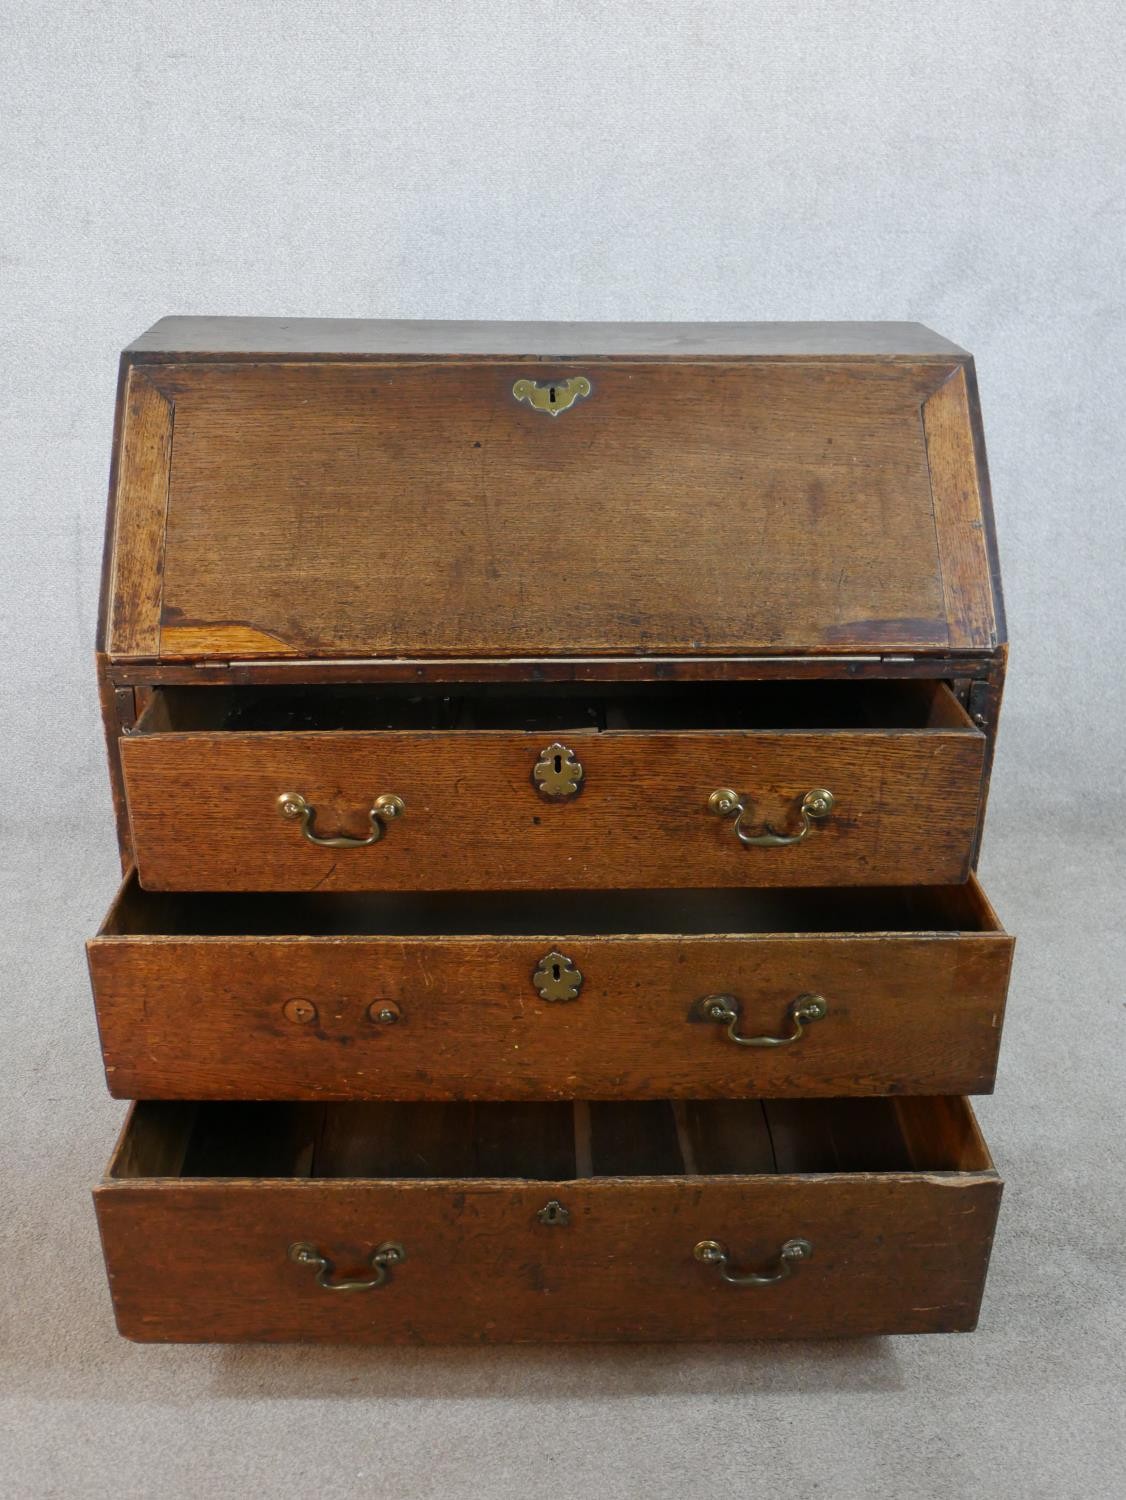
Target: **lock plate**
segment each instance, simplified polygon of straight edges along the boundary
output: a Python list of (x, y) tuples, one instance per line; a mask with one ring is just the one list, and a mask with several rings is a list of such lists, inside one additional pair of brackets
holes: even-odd
[(571, 959), (557, 951), (552, 951), (542, 958), (533, 973), (531, 981), (543, 1000), (552, 1002), (576, 1001), (583, 983), (583, 976)]
[(593, 386), (586, 376), (575, 376), (564, 380), (549, 382), (544, 385), (526, 378), (517, 379), (511, 391), (517, 401), (525, 402), (535, 410), (545, 412), (552, 417), (556, 417), (573, 406), (575, 402), (591, 395)]
[(554, 1225), (565, 1226), (570, 1222), (570, 1211), (557, 1200), (553, 1199), (548, 1202), (538, 1211), (536, 1216), (540, 1223), (550, 1226)]
[(553, 742), (541, 752), (532, 772), (533, 781), (542, 796), (554, 800), (573, 796), (580, 791), (584, 776), (583, 767), (570, 748), (559, 742)]

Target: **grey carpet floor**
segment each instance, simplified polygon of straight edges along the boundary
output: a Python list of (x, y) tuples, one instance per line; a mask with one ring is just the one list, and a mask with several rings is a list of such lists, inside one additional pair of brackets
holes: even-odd
[(982, 875), (1005, 923), (1020, 936), (997, 1091), (977, 1109), (1007, 1186), (980, 1327), (974, 1335), (781, 1345), (403, 1351), (129, 1345), (114, 1330), (87, 1189), (100, 1174), (124, 1109), (105, 1094), (80, 945), (106, 907), (117, 878), (106, 825), (17, 827), (5, 833), (2, 1153), (0, 1416), (0, 1492), (5, 1496), (385, 1496), (408, 1500), (538, 1500), (542, 1497), (788, 1496), (1115, 1498), (1126, 1492), (1126, 1270), (1122, 1110), (1126, 1079), (1122, 874), (1126, 853), (1093, 813), (1088, 827), (992, 817)]

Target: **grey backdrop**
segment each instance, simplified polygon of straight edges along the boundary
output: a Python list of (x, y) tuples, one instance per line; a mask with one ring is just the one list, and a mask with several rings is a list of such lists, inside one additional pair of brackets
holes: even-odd
[[(6, 1495), (292, 1494), (481, 1497), (759, 1493), (1054, 1497), (1121, 1494), (1123, 1091), (1123, 441), (1126, 24), (1120, 0), (962, 0), (661, 4), (627, 0), (485, 0), (460, 4), (199, 0), (187, 5), (8, 0), (0, 17), (0, 453), (4, 886), (0, 1266), (6, 1316), (0, 1368), (0, 1492)], [(1014, 651), (982, 873), (1020, 944), (998, 1090), (979, 1110), (1009, 1184), (981, 1329), (970, 1338), (732, 1349), (357, 1352), (139, 1348), (115, 1340), (86, 1191), (101, 1169), (122, 1108), (105, 1097), (80, 948), (112, 893), (116, 872), (91, 660), (117, 350), (158, 316), (166, 312), (595, 319), (909, 318), (927, 322), (977, 354)]]

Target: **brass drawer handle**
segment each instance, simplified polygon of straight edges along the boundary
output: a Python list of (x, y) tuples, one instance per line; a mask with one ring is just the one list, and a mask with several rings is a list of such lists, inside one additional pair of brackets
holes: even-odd
[(407, 1257), (402, 1245), (396, 1242), (384, 1242), (374, 1250), (368, 1261), (376, 1273), (371, 1279), (332, 1280), (335, 1268), (333, 1262), (311, 1243), (295, 1242), (289, 1246), (288, 1257), (293, 1263), (317, 1268), (316, 1284), (324, 1289), (336, 1291), (362, 1291), (382, 1287), (388, 1280), (391, 1267), (402, 1263)]
[(803, 1238), (793, 1238), (783, 1243), (779, 1250), (776, 1269), (770, 1272), (738, 1272), (730, 1269), (730, 1254), (724, 1243), (713, 1240), (704, 1240), (697, 1243), (693, 1252), (696, 1259), (706, 1265), (717, 1266), (724, 1281), (735, 1286), (757, 1286), (774, 1284), (794, 1276), (800, 1262), (812, 1256), (813, 1248), (810, 1242)]
[(690, 1013), (692, 1019), (711, 1021), (725, 1026), (728, 1038), (738, 1045), (763, 1048), (788, 1046), (801, 1038), (805, 1026), (827, 1016), (827, 1003), (820, 994), (806, 993), (794, 998), (787, 1010), (787, 1019), (792, 1027), (791, 1033), (783, 1036), (742, 1036), (736, 1031), (741, 1015), (741, 1003), (732, 995), (708, 995), (695, 1002)]
[(714, 815), (721, 818), (735, 817), (734, 830), (742, 845), (772, 847), (793, 845), (802, 842), (810, 832), (814, 821), (827, 818), (833, 809), (835, 798), (829, 790), (817, 787), (804, 794), (798, 810), (801, 820), (800, 830), (793, 834), (781, 834), (767, 823), (764, 832), (752, 835), (744, 831), (742, 823), (749, 810), (747, 802), (736, 792), (728, 788), (721, 788), (712, 792), (708, 800), (708, 810)]
[(281, 815), (288, 819), (300, 819), (303, 836), (312, 844), (323, 847), (342, 848), (358, 848), (367, 847), (380, 841), (386, 831), (386, 823), (401, 816), (405, 810), (405, 804), (401, 798), (393, 794), (385, 794), (376, 798), (369, 812), (372, 833), (364, 839), (345, 836), (320, 837), (312, 830), (316, 809), (300, 793), (286, 792), (278, 797), (278, 807)]
[(517, 379), (512, 388), (512, 394), (518, 402), (525, 401), (534, 409), (556, 417), (570, 407), (578, 400), (589, 396), (593, 390), (590, 380), (584, 376), (575, 376), (565, 380), (552, 382), (543, 386), (527, 378)]

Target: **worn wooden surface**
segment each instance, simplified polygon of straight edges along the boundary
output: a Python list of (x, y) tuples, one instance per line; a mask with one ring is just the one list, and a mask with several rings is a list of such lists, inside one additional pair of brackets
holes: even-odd
[[(818, 653), (991, 650), (997, 645), (975, 439), (959, 361), (692, 361), (675, 363), (586, 360), (595, 393), (555, 419), (513, 400), (511, 385), (529, 366), (504, 360), (212, 363), (196, 361), (145, 367), (176, 419), (166, 479), (167, 524), (158, 536), (141, 517), (153, 514), (160, 480), (123, 465), (117, 488), (117, 548), (138, 529), (148, 541), (144, 589), (115, 593), (108, 649), (115, 660), (243, 659), (474, 655)], [(123, 445), (141, 444), (148, 428), (127, 403)], [(961, 398), (941, 394), (953, 379)]]
[(999, 668), (999, 655), (885, 656), (870, 654), (839, 656), (788, 656), (674, 657), (662, 656), (431, 658), (240, 660), (217, 662), (108, 663), (109, 678), (116, 684), (246, 685), (444, 683), (537, 683), (754, 682), (778, 680), (859, 681), (919, 679), (983, 680)]
[[(189, 916), (171, 931), (111, 930), (87, 946), (109, 1088), (117, 1097), (204, 1099), (626, 1098), (974, 1093), (992, 1089), (1013, 945), (983, 901), (981, 920), (957, 932), (774, 933), (649, 935), (570, 933), (546, 921), (541, 935), (348, 936), (345, 916), (332, 936), (274, 936), (251, 930), (226, 936), (193, 936)], [(690, 1019), (693, 1003), (705, 994), (733, 994), (742, 1004), (742, 1034), (786, 1034), (788, 1004), (803, 991), (823, 994), (829, 1011), (792, 1046), (774, 1049), (739, 1048), (719, 1026)], [(576, 1001), (545, 1002), (531, 981), (537, 963), (553, 950), (564, 953), (584, 976)], [(368, 1008), (390, 1000), (399, 1008), (396, 1025), (373, 1024)], [(543, 918), (552, 916), (552, 896), (541, 896)], [(132, 892), (143, 912), (154, 898)], [(296, 1001), (305, 1020), (287, 1019)]]
[[(102, 1182), (96, 1202), (119, 1329), (138, 1340), (314, 1340), (369, 1343), (463, 1343), (853, 1336), (966, 1329), (975, 1324), (1002, 1187), (986, 1156), (964, 1141), (950, 1161), (930, 1157), (924, 1170), (834, 1171), (835, 1159), (856, 1149), (842, 1135), (842, 1145), (811, 1143), (818, 1171), (736, 1176), (687, 1175), (545, 1179), (176, 1178), (120, 1175)], [(316, 1287), (313, 1271), (287, 1260), (288, 1245), (310, 1241), (334, 1261), (339, 1275), (360, 1274), (371, 1251), (386, 1239), (402, 1243), (408, 1257), (378, 1290), (339, 1294)], [(798, 1235), (811, 1240), (814, 1254), (787, 1282), (735, 1288), (692, 1256), (697, 1241), (712, 1238), (728, 1244), (738, 1269), (771, 1269), (781, 1243)], [(542, 1225), (537, 1212), (554, 1198), (570, 1213), (567, 1225)], [(158, 1170), (166, 1159), (150, 1147), (148, 1153)], [(929, 1101), (911, 1101), (925, 1119)]]
[(100, 650), (95, 659), (98, 693), (118, 845), (123, 871), (132, 863), (132, 850), (120, 754), (121, 735), (135, 722), (135, 690), (131, 687), (116, 687), (109, 675), (107, 660)]
[(944, 591), (944, 611), (954, 640), (997, 643), (1002, 605), (995, 597), (987, 530), (975, 454), (975, 435), (964, 368), (959, 367), (923, 405), (922, 412), (936, 533)]
[(163, 562), (173, 431), (172, 401), (136, 369), (124, 374), (119, 450), (113, 463), (115, 491), (110, 501), (115, 521), (102, 608), (106, 613), (103, 630), (110, 656), (154, 657), (159, 651), (159, 616), (163, 585)]
[(316, 358), (514, 356), (545, 359), (602, 356), (680, 359), (747, 357), (808, 360), (821, 358), (942, 359), (965, 354), (959, 347), (917, 322), (840, 322), (504, 322), (173, 316), (162, 318), (130, 345), (126, 355), (138, 361), (164, 361), (184, 355), (200, 360), (258, 359), (262, 356)]
[[(953, 728), (908, 731), (579, 733), (568, 738), (586, 773), (580, 795), (553, 803), (539, 796), (530, 778), (538, 756), (552, 737), (496, 731), (453, 733), (176, 733), (127, 738), (121, 748), (133, 839), (141, 882), (152, 889), (473, 889), (933, 883), (958, 882), (968, 873), (979, 808), (984, 743), (977, 732)], [(707, 799), (716, 788), (731, 788), (753, 799), (757, 816), (788, 829), (805, 792), (826, 786), (837, 799), (833, 812), (794, 847), (746, 848), (739, 843), (731, 821), (709, 814)], [(317, 833), (365, 837), (372, 799), (389, 792), (404, 799), (405, 811), (375, 846), (322, 849), (278, 813), (278, 797), (296, 791), (317, 808)]]
[[(813, 1337), (973, 1327), (1001, 1188), (967, 1104), (924, 1093), (991, 1088), (1012, 947), (975, 884), (929, 896), (935, 921), (730, 927), (566, 924), (591, 888), (607, 903), (706, 900), (703, 888), (831, 886), (843, 912), (892, 901), (877, 886), (964, 880), (976, 851), (1005, 667), (1003, 608), (973, 361), (919, 325), (682, 325), (430, 324), (179, 318), (162, 320), (122, 357), (99, 641), (99, 686), (126, 864), (135, 835), (143, 881), (155, 888), (387, 894), (270, 896), (271, 903), (525, 900), (542, 890), (543, 922), (349, 927), (320, 909), (320, 923), (192, 929), (190, 898), (128, 891), (89, 953), (111, 1090), (184, 1100), (140, 1106), (96, 1199), (120, 1327), (132, 1338), (446, 1342)], [(924, 728), (673, 731), (679, 723), (568, 736), (587, 769), (582, 795), (553, 805), (532, 790), (531, 765), (555, 733), (228, 732), (166, 720), (157, 682), (535, 682), (826, 679), (916, 675), (954, 684)], [(753, 798), (758, 820), (788, 825), (804, 790), (829, 785), (835, 814), (794, 849), (744, 849), (705, 803), (724, 784)], [(745, 1032), (780, 1031), (794, 994), (824, 993), (830, 1013), (790, 1049), (743, 1050), (687, 1012), (701, 993), (734, 993)], [(402, 1239), (410, 1257), (380, 1292), (331, 1294), (285, 1256), (293, 1239), (314, 1240), (352, 1274), (382, 1239)], [(299, 791), (317, 806), (317, 831), (365, 834), (371, 798), (394, 790), (408, 809), (373, 849), (318, 850), (276, 812), (279, 792)], [(765, 1268), (792, 1235), (813, 1239), (815, 1257), (781, 1285), (736, 1290), (691, 1257), (697, 1238), (725, 1239), (741, 1267)], [(555, 420), (514, 401), (513, 380), (588, 374), (594, 394)], [(586, 978), (576, 1002), (543, 1002), (530, 973), (550, 947), (567, 952)], [(540, 1225), (535, 1213), (554, 1196), (572, 1213), (567, 1228)], [(400, 1007), (394, 1027), (366, 1018), (373, 1000)], [(763, 889), (758, 905), (804, 894)]]

